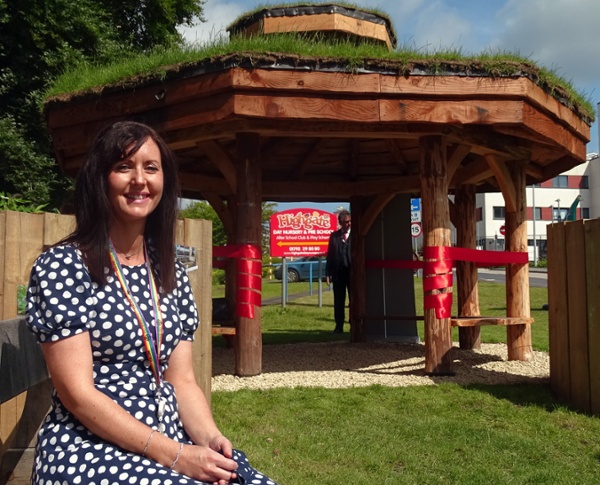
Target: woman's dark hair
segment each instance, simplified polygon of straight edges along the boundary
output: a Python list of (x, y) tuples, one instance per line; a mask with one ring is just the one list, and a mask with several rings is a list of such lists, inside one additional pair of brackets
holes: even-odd
[(76, 179), (74, 200), (76, 221), (76, 230), (62, 242), (77, 243), (82, 252), (84, 260), (94, 281), (106, 284), (106, 275), (103, 268), (110, 268), (109, 247), (109, 226), (113, 209), (108, 198), (108, 176), (114, 164), (135, 154), (148, 139), (152, 139), (157, 145), (160, 151), (164, 182), (163, 194), (157, 207), (148, 217), (145, 228), (145, 240), (152, 240), (152, 246), (156, 251), (155, 272), (164, 292), (171, 292), (175, 287), (175, 224), (177, 219), (179, 190), (178, 178), (173, 154), (164, 141), (153, 129), (142, 123), (130, 121), (121, 121), (106, 127), (98, 134)]

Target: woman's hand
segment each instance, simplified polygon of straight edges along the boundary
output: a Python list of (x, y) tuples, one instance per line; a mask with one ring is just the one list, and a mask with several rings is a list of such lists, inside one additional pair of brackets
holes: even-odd
[(221, 453), (228, 458), (232, 458), (232, 444), (227, 438), (222, 435), (217, 435), (210, 440), (208, 446), (213, 450)]
[[(229, 457), (225, 456), (225, 452), (221, 453), (205, 446), (189, 445), (184, 445), (181, 453), (174, 470), (185, 475), (195, 479), (220, 485), (226, 485), (231, 480), (236, 478), (235, 470), (237, 469), (237, 463)], [(228, 446), (231, 454), (231, 445), (228, 440), (222, 436), (217, 437), (222, 439), (220, 446), (224, 448)]]

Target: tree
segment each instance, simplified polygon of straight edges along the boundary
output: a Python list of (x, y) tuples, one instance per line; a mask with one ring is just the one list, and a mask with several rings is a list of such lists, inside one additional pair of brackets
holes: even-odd
[[(185, 218), (210, 220), (212, 222), (213, 242), (213, 246), (221, 246), (227, 244), (227, 237), (222, 222), (213, 208), (207, 201), (199, 201), (192, 204), (188, 207), (180, 211), (180, 217)], [(276, 211), (277, 204), (272, 202), (262, 202), (262, 250), (268, 252), (269, 248), (269, 240), (270, 230), (269, 226), (270, 218)]]
[(224, 246), (227, 242), (227, 238), (223, 224), (212, 206), (207, 201), (197, 201), (186, 208), (181, 210), (179, 214), (180, 218), (200, 219), (212, 221), (212, 238), (213, 246)]
[(58, 169), (54, 160), (48, 135), (40, 108), (45, 91), (55, 77), (81, 62), (105, 62), (115, 58), (149, 50), (156, 46), (166, 46), (182, 41), (176, 29), (178, 25), (191, 23), (193, 18), (202, 16), (204, 0), (103, 0), (0, 0), (0, 192), (15, 193), (36, 204), (50, 203), (50, 208), (59, 207), (71, 183)]

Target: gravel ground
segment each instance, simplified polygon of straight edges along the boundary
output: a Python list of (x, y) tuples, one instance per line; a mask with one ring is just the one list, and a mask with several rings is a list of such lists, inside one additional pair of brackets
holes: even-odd
[(544, 352), (534, 352), (533, 360), (527, 362), (507, 361), (507, 344), (483, 344), (478, 352), (462, 350), (455, 346), (453, 350), (455, 376), (431, 377), (424, 374), (425, 359), (424, 344), (377, 343), (355, 344), (344, 342), (330, 343), (312, 343), (263, 346), (263, 373), (258, 376), (240, 378), (233, 375), (234, 369), (234, 354), (231, 348), (213, 348), (213, 391), (232, 391), (244, 388), (253, 389), (267, 389), (281, 387), (316, 387), (339, 388), (359, 387), (375, 384), (392, 387), (415, 385), (432, 385), (444, 382), (453, 382), (459, 384), (494, 384), (549, 383), (549, 355)]

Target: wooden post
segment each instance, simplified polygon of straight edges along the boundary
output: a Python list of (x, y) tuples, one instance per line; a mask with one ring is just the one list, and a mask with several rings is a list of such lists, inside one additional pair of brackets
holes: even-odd
[[(444, 246), (451, 246), (448, 193), (446, 145), (444, 139), (440, 136), (425, 136), (420, 139), (420, 160), (423, 238), (425, 247)], [(452, 342), (451, 326), (449, 318), (438, 319), (434, 309), (424, 309), (426, 358), (425, 373), (432, 375), (453, 375), (453, 366), (451, 354)], [(425, 295), (438, 293), (438, 290), (431, 292), (425, 292)], [(442, 291), (453, 291), (451, 288)], [(424, 281), (428, 275), (424, 273)]]
[(365, 235), (362, 234), (361, 226), (362, 222), (362, 216), (365, 209), (364, 197), (351, 197), (350, 204), (352, 213), (351, 248), (351, 272), (349, 293), (350, 301), (350, 321), (351, 323), (350, 334), (352, 342), (366, 342), (366, 333), (363, 319), (360, 317), (366, 313), (366, 303), (365, 296), (366, 292), (365, 249)]
[[(457, 215), (455, 223), (457, 232), (457, 247), (476, 249), (476, 193), (474, 185), (460, 185), (457, 189), (455, 195), (455, 204)], [(457, 261), (457, 293), (458, 315), (463, 316), (480, 316), (478, 294), (478, 276), (476, 264), (471, 262)], [(461, 349), (479, 349), (481, 346), (479, 325), (472, 327), (459, 327), (459, 343)]]
[[(508, 164), (515, 191), (515, 212), (506, 211), (506, 250), (513, 252), (528, 252), (526, 210), (526, 184), (525, 171), (526, 163), (515, 161)], [(529, 264), (508, 264), (506, 272), (506, 301), (508, 317), (530, 317), (529, 280)], [(529, 324), (509, 325), (507, 331), (508, 359), (513, 360), (530, 361), (533, 356), (531, 340), (531, 328)]]
[[(261, 248), (262, 236), (261, 209), (262, 196), (260, 154), (260, 138), (258, 134), (250, 133), (237, 133), (236, 138), (236, 169), (238, 184), (238, 196), (236, 224), (237, 245), (252, 245)], [(255, 305), (253, 319), (236, 315), (236, 333), (235, 342), (236, 364), (235, 373), (240, 376), (251, 376), (260, 374), (262, 370), (262, 347), (261, 316), (260, 307)]]
[(212, 364), (212, 222), (204, 220), (185, 219), (178, 224), (182, 226), (183, 232), (181, 241), (183, 245), (196, 248), (196, 254), (198, 269), (188, 273), (198, 308), (200, 324), (193, 343), (193, 363), (196, 380), (210, 404), (211, 398)]

